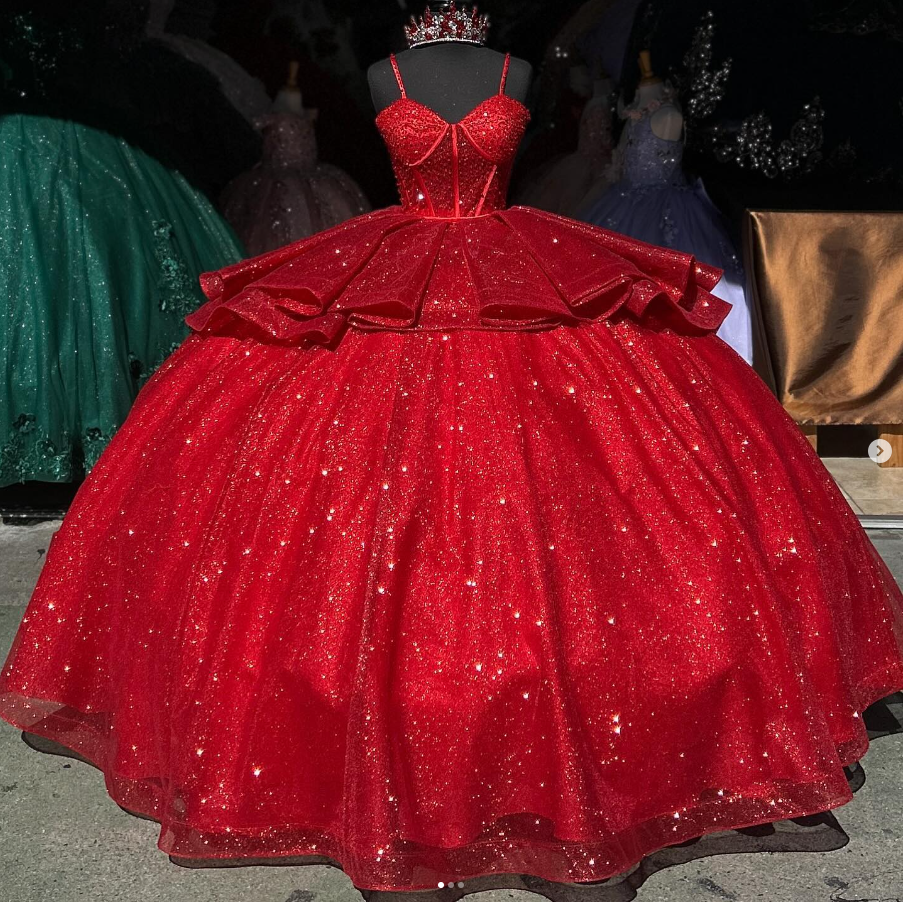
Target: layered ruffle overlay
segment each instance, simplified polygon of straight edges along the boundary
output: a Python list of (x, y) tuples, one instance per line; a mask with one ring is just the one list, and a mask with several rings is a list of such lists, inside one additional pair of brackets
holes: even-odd
[(529, 330), (610, 318), (621, 312), (653, 326), (665, 326), (690, 335), (716, 331), (730, 310), (730, 305), (710, 293), (722, 272), (683, 253), (657, 248), (612, 232), (527, 207), (515, 207), (461, 219), (425, 218), (397, 206), (355, 219), (295, 244), (201, 277), (208, 302), (186, 320), (194, 331), (248, 337), (275, 344), (332, 343), (350, 326), (365, 329), (448, 329)]

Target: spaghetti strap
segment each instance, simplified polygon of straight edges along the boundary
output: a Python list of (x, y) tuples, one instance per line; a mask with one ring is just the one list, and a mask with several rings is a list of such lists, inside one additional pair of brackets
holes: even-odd
[(510, 53), (506, 53), (499, 89), (499, 94), (504, 94), (511, 56)]
[(406, 98), (406, 93), (400, 71), (395, 54), (391, 52), (390, 57), (391, 63), (402, 98)]

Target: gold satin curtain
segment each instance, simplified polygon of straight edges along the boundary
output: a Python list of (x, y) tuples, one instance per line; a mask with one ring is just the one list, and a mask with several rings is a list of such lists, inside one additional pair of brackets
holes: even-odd
[(813, 425), (852, 424), (898, 424), (903, 422), (903, 213), (841, 212), (806, 212), (751, 210), (747, 214), (745, 231), (746, 259), (761, 342), (755, 368), (773, 388), (788, 413), (799, 423)]

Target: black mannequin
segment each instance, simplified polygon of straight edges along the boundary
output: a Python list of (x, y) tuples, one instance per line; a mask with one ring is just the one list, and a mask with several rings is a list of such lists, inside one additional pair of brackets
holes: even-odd
[[(397, 55), (397, 61), (408, 96), (432, 109), (450, 123), (458, 122), (485, 99), (498, 91), (506, 55), (483, 46), (462, 42), (433, 42), (409, 49)], [(390, 60), (384, 59), (372, 65), (368, 71), (368, 79), (375, 108), (379, 111), (398, 99), (400, 94)], [(504, 92), (522, 103), (526, 101), (532, 76), (532, 67), (527, 61), (512, 57)], [(429, 4), (432, 9), (441, 9), (442, 3)]]

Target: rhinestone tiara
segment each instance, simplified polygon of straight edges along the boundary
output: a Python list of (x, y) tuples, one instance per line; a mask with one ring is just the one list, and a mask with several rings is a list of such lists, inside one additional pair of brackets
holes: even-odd
[(412, 16), (409, 24), (404, 27), (409, 48), (433, 42), (462, 42), (485, 45), (488, 36), (489, 26), (489, 15), (480, 14), (476, 6), (469, 9), (465, 7), (460, 8), (453, 1), (445, 11), (434, 12), (427, 8), (423, 16), (418, 20)]

